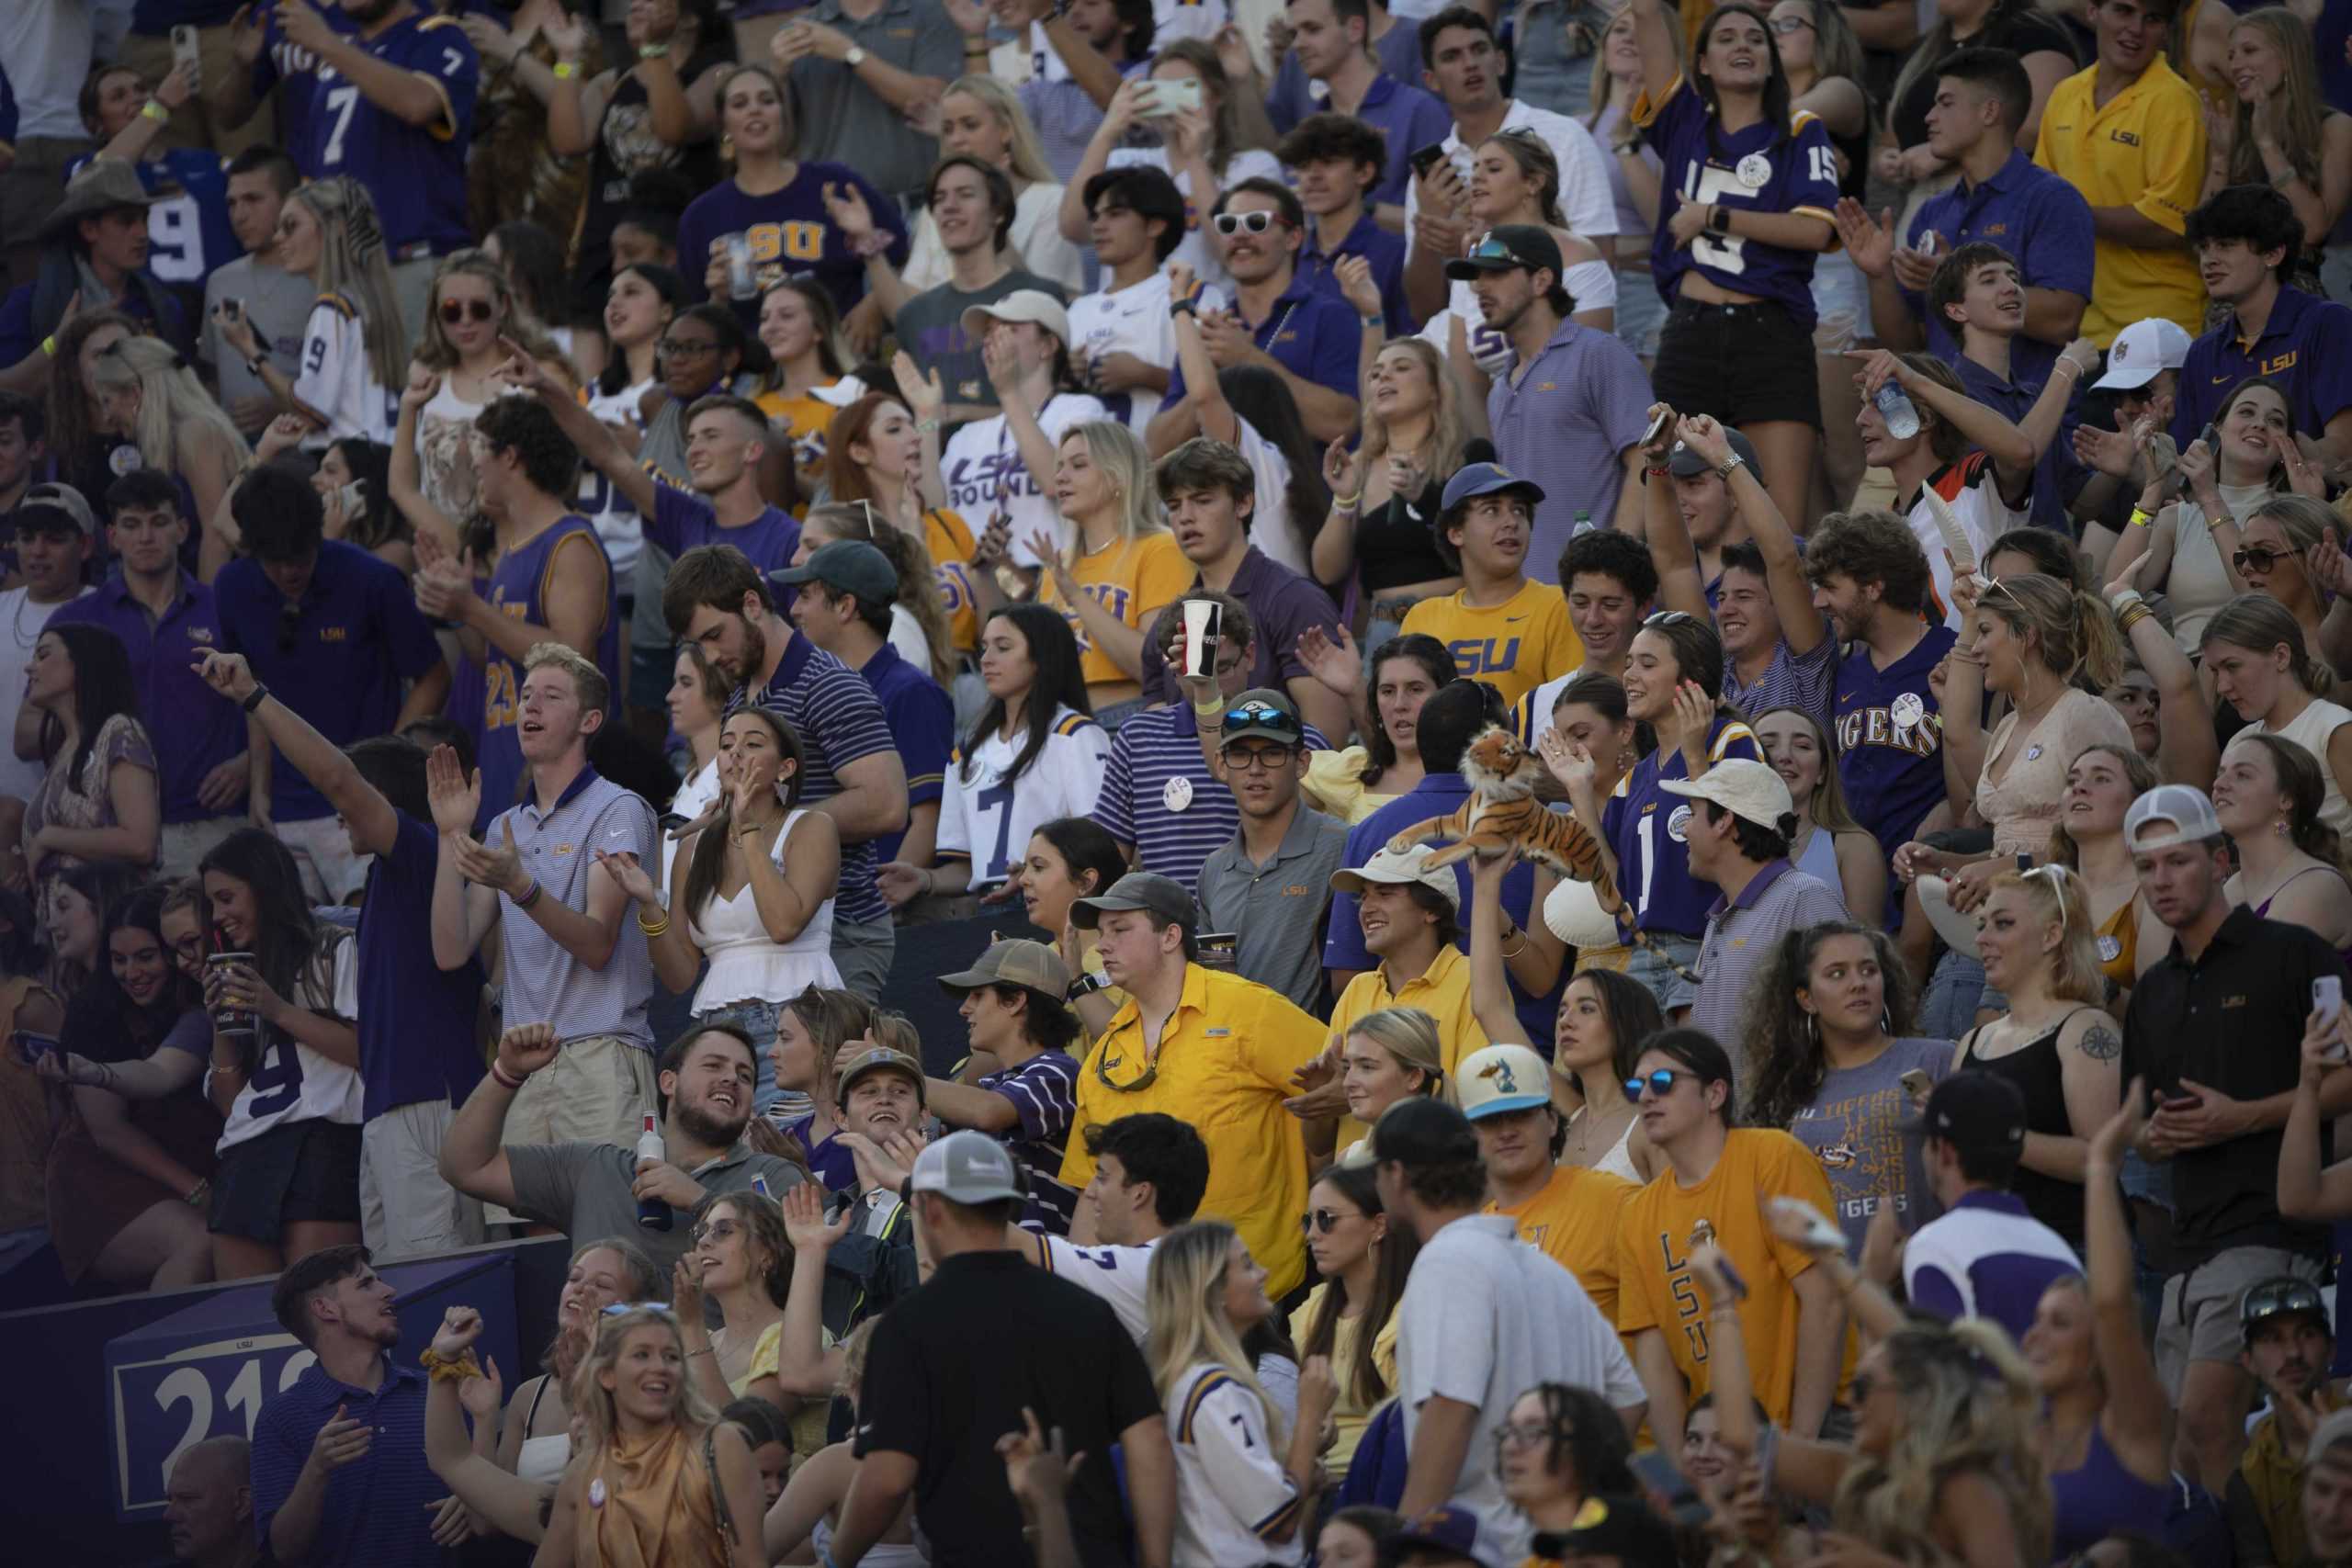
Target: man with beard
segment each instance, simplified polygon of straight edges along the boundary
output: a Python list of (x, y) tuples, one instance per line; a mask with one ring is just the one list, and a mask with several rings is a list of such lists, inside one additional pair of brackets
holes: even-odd
[(253, 1518), (250, 1443), (240, 1436), (220, 1436), (204, 1439), (183, 1450), (171, 1466), (164, 1520), (168, 1529), (174, 1561), (206, 1568), (252, 1568), (261, 1560)]
[[(509, 1027), (499, 1042), (494, 1064), (452, 1122), (442, 1148), (440, 1168), (445, 1180), (463, 1191), (558, 1228), (576, 1241), (623, 1235), (637, 1238), (663, 1280), (691, 1245), (692, 1211), (709, 1192), (750, 1192), (759, 1179), (776, 1195), (805, 1179), (800, 1166), (752, 1150), (741, 1140), (752, 1117), (755, 1049), (749, 1036), (729, 1023), (694, 1028), (662, 1051), (656, 1077), (663, 1160), (639, 1162), (631, 1148), (611, 1141), (503, 1145), (506, 1121), (519, 1086), (557, 1058), (560, 1043), (551, 1024), (535, 1023)], [(639, 1222), (639, 1203), (651, 1198), (667, 1206), (657, 1226)]]
[(1943, 798), (1945, 789), (1940, 755), (1939, 702), (1930, 676), (1958, 640), (1952, 629), (1922, 618), (1930, 586), (1928, 561), (1906, 525), (1888, 513), (1872, 511), (1831, 514), (1808, 536), (1807, 572), (1816, 598), (1846, 651), (1833, 680), (1833, 714), (1840, 782), (1850, 807), (1890, 858)]
[(238, 29), (233, 47), (251, 73), (231, 72), (213, 106), (232, 129), (250, 119), (260, 98), (282, 84), (277, 98), (285, 144), (308, 179), (351, 174), (374, 195), (403, 321), (412, 339), (422, 332), (435, 258), (475, 243), (467, 209), (466, 169), (480, 73), (476, 50), (457, 20), (405, 0), (341, 0), (334, 6), (296, 5), (263, 9), (255, 26)]
[(2225, 1505), (2242, 1564), (2301, 1564), (2309, 1552), (2302, 1509), (2306, 1452), (2320, 1423), (2345, 1404), (2327, 1380), (2335, 1346), (2325, 1305), (2314, 1286), (2294, 1276), (2279, 1276), (2249, 1289), (2239, 1312), (2244, 1338), (2241, 1362), (2268, 1395), (2270, 1408), (2249, 1430), (2248, 1447), (2237, 1471), (2229, 1478)]
[(434, 958), (442, 970), (458, 969), (475, 956), (495, 924), (503, 956), (503, 1017), (509, 1020), (547, 1021), (561, 1031), (565, 1047), (552, 1072), (519, 1098), (521, 1127), (533, 1142), (596, 1139), (633, 1145), (654, 1089), (653, 1038), (646, 1013), (655, 983), (644, 928), (625, 919), (630, 901), (607, 861), (617, 855), (656, 866), (662, 840), (653, 809), (642, 797), (594, 772), (585, 760), (589, 738), (601, 727), (610, 691), (599, 669), (562, 644), (544, 643), (532, 649), (521, 684), (518, 728), (531, 791), (522, 803), (497, 814), (484, 838), (474, 838), (472, 824), (481, 813), (481, 773), (467, 782), (450, 748), (437, 748), (427, 763), (427, 797), (439, 839), (430, 922)]
[(393, 1286), (375, 1274), (364, 1246), (325, 1247), (293, 1263), (279, 1277), (271, 1295), (278, 1323), (317, 1358), (289, 1387), (262, 1404), (252, 1438), (252, 1509), (257, 1535), (276, 1562), (323, 1568), (440, 1568), (444, 1535), (464, 1539), (463, 1513), (425, 1464), (423, 1442), (427, 1381), (417, 1369), (394, 1364), (389, 1353), (401, 1338)]
[[(2325, 1225), (2287, 1218), (2278, 1201), (2282, 1134), (2302, 1073), (2300, 1045), (2315, 979), (2344, 980), (2344, 961), (2316, 932), (2233, 906), (2225, 892), (2227, 844), (2208, 796), (2191, 786), (2166, 784), (2138, 797), (2125, 816), (2124, 831), (2143, 897), (2173, 938), (2168, 953), (2139, 979), (2125, 1015), (2120, 1074), (2126, 1083), (2145, 1082), (2156, 1107), (2136, 1145), (2145, 1158), (2171, 1163), (2175, 1198), (2174, 1255), (2154, 1343), (2159, 1372), (2179, 1413), (2174, 1465), (2210, 1489), (2225, 1486), (2245, 1441), (2244, 1416), (2254, 1383), (2242, 1361), (2241, 1308), (2255, 1286), (2285, 1274), (2315, 1283), (2328, 1241)], [(2323, 1116), (2335, 1117), (2352, 1104), (2352, 1073), (2329, 1073), (2315, 1094)]]
[(855, 671), (809, 641), (778, 615), (770, 585), (741, 552), (723, 544), (689, 550), (675, 561), (662, 588), (662, 611), (674, 637), (699, 644), (709, 660), (740, 688), (737, 699), (776, 710), (791, 726), (802, 746), (800, 804), (831, 814), (842, 840), (841, 870), (834, 907), (832, 954), (844, 987), (870, 999), (879, 995), (896, 947), (890, 912), (876, 886), (874, 840), (903, 830), (910, 816), (908, 778), (877, 696)]
[(1638, 358), (1614, 335), (1570, 321), (1577, 305), (1563, 288), (1563, 258), (1550, 232), (1537, 226), (1506, 225), (1489, 231), (1467, 256), (1446, 264), (1447, 279), (1469, 283), (1484, 326), (1508, 339), (1512, 358), (1487, 391), (1487, 416), (1499, 464), (1534, 481), (1541, 494), (1527, 557), (1540, 567), (1557, 561), (1581, 519), (1608, 530), (1623, 506), (1628, 518), (1639, 514), (1643, 477), (1639, 445), (1649, 418), (1650, 384)]
[(1654, 483), (1647, 488), (1647, 541), (1665, 607), (1716, 622), (1726, 662), (1722, 701), (1751, 718), (1780, 706), (1799, 709), (1827, 728), (1830, 678), (1838, 651), (1815, 603), (1799, 544), (1762, 481), (1755, 448), (1741, 433), (1702, 414), (1677, 421), (1662, 403), (1651, 414), (1667, 416), (1668, 428), (1649, 452), (1653, 462), (1663, 455), (1673, 490)]

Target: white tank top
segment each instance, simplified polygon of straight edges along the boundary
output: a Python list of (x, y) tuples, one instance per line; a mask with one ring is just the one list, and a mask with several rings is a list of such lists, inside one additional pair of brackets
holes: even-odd
[[(761, 920), (749, 882), (731, 899), (715, 892), (690, 919), (689, 932), (708, 961), (708, 970), (692, 1003), (696, 1016), (729, 1002), (753, 1000), (784, 1001), (812, 985), (838, 987), (842, 983), (831, 953), (834, 903), (827, 897), (792, 942), (780, 944), (771, 939)], [(790, 813), (777, 837), (772, 862), (782, 869), (786, 843), (798, 821), (809, 813), (804, 808)]]
[[(571, 1453), (571, 1441), (568, 1431), (544, 1436), (526, 1436), (517, 1450), (514, 1472), (522, 1481), (552, 1484), (560, 1481)], [(541, 1376), (526, 1418), (526, 1430), (536, 1419), (538, 1408), (549, 1383), (549, 1376)]]
[(2273, 730), (2260, 721), (2247, 728), (2251, 733), (2271, 733), (2301, 746), (2317, 761), (2325, 786), (2320, 815), (2325, 824), (2341, 833), (2352, 832), (2352, 804), (2347, 802), (2327, 761), (2328, 740), (2338, 727), (2352, 723), (2352, 710), (2324, 699), (2313, 699), (2285, 727)]

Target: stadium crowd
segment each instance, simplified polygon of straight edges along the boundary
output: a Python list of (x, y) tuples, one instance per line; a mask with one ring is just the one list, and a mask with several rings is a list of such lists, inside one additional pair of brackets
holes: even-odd
[[(166, 1461), (173, 1551), (196, 1564), (1043, 1568), (2352, 1565), (2352, 1337), (2341, 1332), (2352, 1105), (2352, 0), (14, 0), (0, 8), (0, 690), (18, 694), (0, 773), (0, 1268), (51, 1267), (85, 1298), (254, 1279), (310, 1361), (241, 1431), (195, 1432)], [(507, 1387), (474, 1303), (403, 1329), (395, 1266), (524, 1235), (561, 1235), (571, 1259), (537, 1368)]]

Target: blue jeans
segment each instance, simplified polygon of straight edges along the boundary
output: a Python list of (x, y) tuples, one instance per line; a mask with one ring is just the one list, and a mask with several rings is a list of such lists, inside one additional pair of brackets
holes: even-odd
[(1973, 1025), (1985, 988), (1984, 968), (1975, 957), (1948, 950), (1932, 973), (1919, 1007), (1918, 1033), (1928, 1039), (1959, 1040)]
[(776, 1084), (774, 1054), (779, 1017), (785, 1004), (777, 1001), (748, 1000), (724, 1004), (695, 1017), (695, 1025), (731, 1024), (750, 1034), (755, 1047), (756, 1062), (754, 1111), (764, 1116), (774, 1108), (783, 1107), (777, 1119), (786, 1120), (808, 1114), (813, 1104), (808, 1094), (781, 1089)]
[(1647, 945), (1634, 944), (1624, 973), (1651, 991), (1665, 1013), (1692, 1005), (1697, 987), (1673, 971), (1660, 953), (1687, 968), (1695, 968), (1702, 942), (1698, 938), (1672, 932), (1650, 931)]

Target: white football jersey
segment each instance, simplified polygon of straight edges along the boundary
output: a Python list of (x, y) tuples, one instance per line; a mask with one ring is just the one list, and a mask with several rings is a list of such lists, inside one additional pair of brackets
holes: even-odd
[[(1078, 297), (1069, 307), (1072, 349), (1093, 358), (1122, 353), (1131, 355), (1147, 364), (1172, 371), (1176, 363), (1176, 348), (1168, 277), (1164, 272), (1159, 272), (1124, 289), (1104, 289)], [(1112, 417), (1124, 420), (1139, 440), (1162, 402), (1161, 393), (1140, 388), (1101, 398)], [(1224, 309), (1227, 301), (1217, 289), (1204, 289), (1198, 307), (1203, 310)]]
[[(1239, 1563), (1300, 1563), (1305, 1551), (1304, 1523), (1298, 1517), (1303, 1499), (1283, 1462), (1262, 1399), (1222, 1365), (1205, 1361), (1187, 1369), (1169, 1390), (1165, 1408), (1179, 1475), (1179, 1507), (1172, 1559), (1175, 1568), (1220, 1568)], [(1287, 1540), (1269, 1539), (1287, 1528)]]
[(1044, 1264), (1048, 1270), (1078, 1285), (1109, 1303), (1140, 1348), (1148, 1340), (1148, 1325), (1147, 1285), (1148, 1268), (1156, 1240), (1138, 1246), (1078, 1246), (1062, 1237), (1048, 1235), (1038, 1237), (1044, 1246)]
[(1020, 777), (1008, 784), (1003, 781), (1029, 740), (1025, 723), (1009, 740), (1000, 733), (988, 734), (971, 761), (967, 774), (960, 750), (949, 764), (937, 833), (937, 851), (943, 855), (960, 855), (972, 861), (969, 886), (974, 892), (1001, 885), (1039, 826), (1064, 817), (1091, 817), (1107, 768), (1110, 737), (1092, 718), (1065, 708), (1057, 712), (1043, 748)]
[[(363, 1120), (364, 1087), (357, 1070), (334, 1062), (277, 1029), (263, 1025), (260, 1059), (232, 1106), (217, 1147), (223, 1150), (289, 1122), (311, 1119), (357, 1126)], [(306, 966), (303, 979), (288, 998), (292, 1004), (349, 1022), (357, 1017), (357, 941), (348, 932), (328, 936), (334, 946), (325, 976), (318, 976), (319, 965)]]
[(305, 450), (322, 451), (336, 440), (356, 436), (389, 445), (397, 418), (398, 395), (378, 381), (368, 353), (363, 319), (354, 305), (338, 294), (324, 294), (312, 305), (293, 389), (296, 399), (326, 418), (329, 423), (302, 441)]

